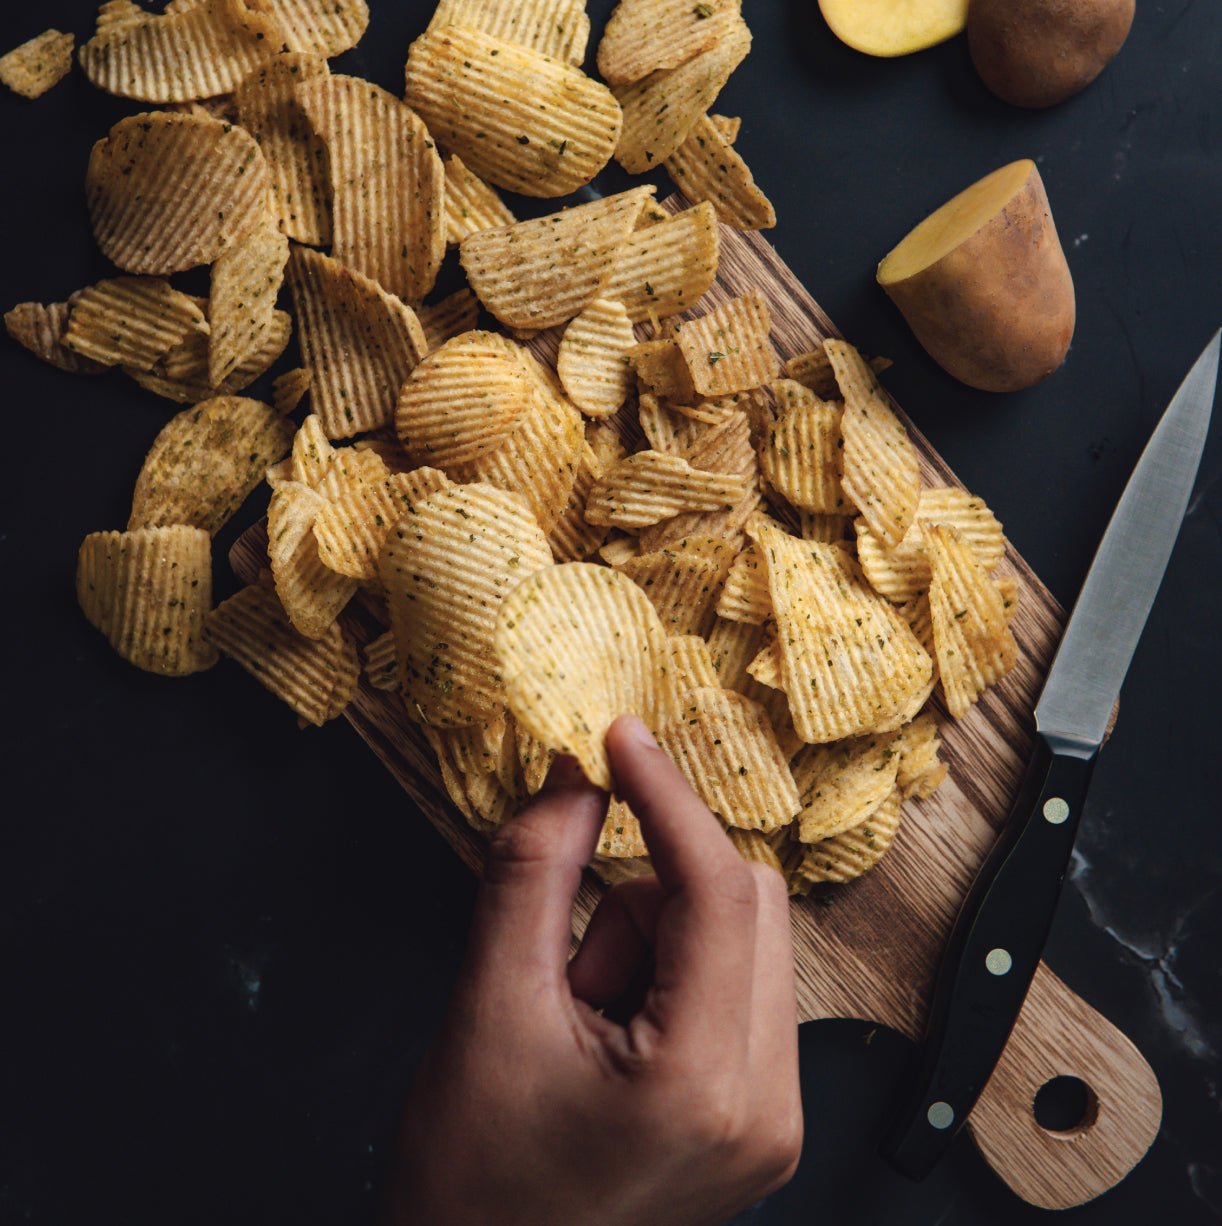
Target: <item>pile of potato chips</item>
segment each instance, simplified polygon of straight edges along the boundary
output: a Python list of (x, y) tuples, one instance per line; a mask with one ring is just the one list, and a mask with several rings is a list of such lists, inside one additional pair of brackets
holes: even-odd
[[(326, 59), (356, 45), (370, 16), (363, 0), (170, 0), (162, 14), (108, 0), (79, 62), (98, 87), (158, 107), (122, 120), (93, 148), (85, 182), (97, 244), (120, 272), (56, 304), (24, 303), (5, 316), (9, 334), (46, 361), (78, 374), (116, 369), (183, 408), (158, 434), (138, 476), (126, 531), (87, 536), (77, 563), (82, 610), (126, 660), (158, 674), (185, 676), (229, 655), (312, 725), (338, 717), (357, 693), (363, 660), (343, 611), (356, 601), (387, 628), (363, 649), (367, 684), (397, 693), (433, 748), (452, 801), (477, 829), (494, 829), (541, 787), (555, 753), (573, 754), (595, 784), (613, 786), (603, 736), (620, 713), (641, 716), (745, 855), (782, 870), (794, 892), (859, 877), (895, 840), (905, 799), (928, 796), (944, 777), (933, 694), (958, 718), (1014, 663), (1014, 583), (993, 576), (1005, 550), (1001, 527), (981, 501), (958, 489), (922, 489), (915, 450), (869, 364), (846, 342), (811, 337), (811, 351), (782, 365), (771, 342), (769, 305), (757, 291), (699, 310), (719, 271), (720, 223), (750, 230), (774, 224), (774, 211), (733, 147), (739, 122), (708, 111), (752, 41), (737, 0), (620, 0), (597, 50), (604, 85), (582, 71), (590, 25), (581, 0), (445, 0), (407, 55), (405, 102), (359, 78), (332, 74)], [(270, 485), (267, 578), (212, 607), (210, 542), (263, 479)], [(646, 185), (519, 222), (496, 188), (552, 198), (584, 186), (613, 156), (632, 173), (664, 165), (693, 205), (672, 214)], [(634, 814), (613, 800), (595, 864), (609, 881), (648, 870), (647, 850)], [(276, 377), (270, 404), (239, 395), (283, 355), (295, 323), (302, 364)], [(448, 247), (455, 247), (470, 288), (431, 298)], [(211, 265), (207, 299), (174, 287), (175, 274)], [(38, 76), (40, 50), (17, 59)]]

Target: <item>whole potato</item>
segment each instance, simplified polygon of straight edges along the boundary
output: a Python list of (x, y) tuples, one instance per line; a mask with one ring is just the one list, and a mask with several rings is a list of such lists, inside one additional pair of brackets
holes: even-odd
[(1069, 98), (1089, 85), (1118, 53), (1126, 39), (1134, 17), (1135, 0), (972, 0), (968, 15), (967, 32), (972, 59), (985, 85), (998, 97), (1014, 105), (1029, 108), (1048, 107)]

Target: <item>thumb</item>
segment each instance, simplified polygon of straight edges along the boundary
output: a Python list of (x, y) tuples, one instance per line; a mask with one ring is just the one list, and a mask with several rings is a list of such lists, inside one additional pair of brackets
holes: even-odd
[(497, 831), (488, 847), (483, 880), (475, 910), (467, 960), (467, 971), (481, 982), (481, 991), (497, 995), (495, 984), (507, 992), (535, 995), (543, 987), (567, 985), (566, 970), (572, 930), (572, 908), (583, 870), (593, 853), (608, 806), (608, 795), (587, 781), (574, 760), (558, 757), (543, 789), (534, 801)]

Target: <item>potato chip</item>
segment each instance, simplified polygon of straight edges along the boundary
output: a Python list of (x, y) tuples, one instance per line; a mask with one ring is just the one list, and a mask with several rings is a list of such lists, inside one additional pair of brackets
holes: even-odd
[(1011, 576), (995, 578), (997, 589), (1002, 598), (1004, 614), (1008, 623), (1012, 621), (1017, 612), (1021, 593), (1021, 587), (1017, 579)]
[(719, 618), (707, 637), (708, 647), (721, 685), (725, 688), (741, 691), (752, 680), (747, 670), (765, 644), (767, 633), (764, 626), (741, 622), (734, 622)]
[(244, 668), (257, 681), (296, 712), (307, 723), (320, 726), (341, 714), (351, 700), (359, 683), (360, 665), (355, 642), (337, 621), (318, 639), (308, 639), (295, 631), (269, 583), (248, 586), (215, 608), (204, 621), (204, 638)]
[(807, 511), (801, 511), (799, 516), (801, 537), (806, 540), (827, 543), (845, 542), (850, 534), (853, 522), (848, 516), (830, 515)]
[(648, 852), (638, 819), (623, 801), (613, 796), (609, 802), (607, 814), (596, 845), (596, 855), (610, 859), (633, 859), (645, 856)]
[(593, 417), (605, 417), (614, 414), (624, 402), (632, 386), (632, 370), (627, 356), (635, 344), (633, 327), (626, 310), (619, 301), (594, 299), (568, 324), (558, 350), (557, 373), (567, 395), (582, 412)]
[(841, 422), (843, 411), (839, 405), (820, 400), (814, 393), (793, 380), (779, 380), (773, 387), (779, 406), (778, 416), (760, 445), (760, 463), (763, 474), (770, 484), (796, 508), (829, 515), (843, 515), (850, 509), (841, 486)]
[(423, 305), (415, 309), (424, 333), (429, 353), (447, 341), (465, 332), (476, 330), (479, 313), (479, 302), (468, 288), (464, 288), (430, 305)]
[(486, 824), (478, 817), (468, 798), (464, 779), (454, 762), (451, 750), (451, 729), (434, 729), (426, 724), (421, 726), (422, 732), (434, 753), (444, 788), (451, 801), (471, 826), (487, 834)]
[(145, 458), (134, 492), (128, 530), (174, 524), (188, 524), (215, 535), (262, 479), (267, 467), (290, 452), (294, 428), (264, 403), (240, 397), (219, 397), (180, 412), (162, 428)]
[(380, 572), (385, 586), (400, 665), (401, 686), (406, 700), (417, 708), (425, 722), (445, 726), (460, 725), (497, 710), (505, 701), (505, 687), (493, 644), (498, 612), (508, 593), (538, 570), (551, 567), (551, 555), (544, 537), (520, 498), (486, 484), (451, 487), (416, 505), (391, 531), (382, 553)]
[(774, 690), (784, 690), (780, 649), (775, 636), (775, 630), (772, 631), (757, 655), (747, 666), (747, 673), (759, 684)]
[(758, 521), (755, 540), (766, 564), (782, 659), (782, 677), (796, 731), (807, 742), (820, 743), (883, 728), (905, 713), (914, 696), (929, 685), (933, 662), (892, 606), (867, 586), (855, 562), (839, 547), (797, 540), (766, 521)]
[(831, 362), (821, 342), (815, 349), (795, 356), (785, 362), (783, 368), (785, 377), (803, 385), (823, 400), (839, 399), (841, 394)]
[(675, 693), (681, 704), (692, 690), (700, 688), (718, 688), (721, 684), (716, 665), (708, 641), (696, 634), (670, 635)]
[(449, 244), (456, 245), (473, 233), (515, 224), (515, 216), (494, 189), (469, 170), (457, 155), (452, 154), (445, 160), (445, 195), (446, 239)]
[(763, 707), (728, 689), (698, 689), (688, 696), (683, 712), (668, 723), (658, 736), (658, 745), (671, 756), (705, 803), (731, 826), (768, 831), (788, 823), (801, 809), (797, 787)]
[(533, 736), (510, 716), (524, 789), (528, 795), (533, 796), (541, 789), (550, 770), (554, 755), (543, 743)]
[(715, 511), (727, 509), (743, 497), (746, 486), (742, 477), (697, 469), (681, 457), (653, 451), (643, 451), (628, 457), (606, 470), (593, 487), (586, 509), (588, 522), (630, 528), (648, 526), (673, 517), (683, 511)]
[(258, 0), (257, 8), (273, 17), (283, 32), (285, 42), (290, 52), (311, 54), (325, 59), (337, 56), (357, 45), (369, 24), (368, 0)]
[(938, 754), (942, 742), (938, 734), (937, 717), (931, 712), (927, 712), (902, 729), (896, 744), (899, 754), (899, 764), (895, 783), (904, 800), (914, 796), (924, 799), (933, 794), (949, 772), (947, 765), (939, 761)]
[(625, 561), (618, 569), (642, 588), (654, 606), (669, 635), (703, 635), (711, 631), (715, 622), (718, 597), (733, 559), (733, 551), (720, 538), (691, 538), (673, 548), (649, 554), (641, 554)]
[(101, 33), (148, 20), (153, 15), (132, 0), (104, 0), (98, 10), (96, 17), (96, 33)]
[(70, 73), (75, 43), (74, 35), (50, 29), (0, 57), (0, 82), (16, 93), (28, 99), (38, 99)]
[(311, 400), (330, 437), (338, 440), (391, 422), (403, 383), (428, 349), (424, 334), (412, 309), (367, 277), (326, 256), (305, 248), (295, 248), (290, 257), (288, 278), (296, 309), (303, 363), (312, 373)]
[(631, 84), (660, 69), (674, 68), (713, 48), (730, 34), (740, 22), (741, 0), (715, 0), (707, 4), (693, 4), (685, 0), (620, 0), (607, 22), (598, 48), (597, 61), (600, 74), (613, 85)]
[(898, 611), (902, 619), (933, 660), (935, 677), (937, 672), (937, 662), (933, 638), (933, 632), (928, 593), (922, 593), (899, 607)]
[(428, 28), (431, 33), (452, 25), (472, 28), (555, 59), (579, 66), (583, 63), (590, 31), (590, 22), (585, 10), (585, 0), (439, 0)]
[(126, 273), (167, 275), (212, 262), (244, 237), (265, 211), (269, 179), (267, 166), (254, 140), (239, 127), (202, 117), (153, 112), (121, 119), (92, 150), (86, 178), (86, 193), (94, 235), (103, 254)]
[(332, 203), (332, 257), (375, 281), (386, 291), (406, 301), (420, 300), (431, 290), (446, 249), (445, 169), (421, 118), (391, 94), (356, 76), (316, 76), (297, 87), (296, 96), (312, 127), (327, 145)]
[(411, 45), (406, 68), (406, 101), (424, 120), (434, 137), (488, 183), (529, 196), (552, 197), (565, 195), (586, 184), (610, 160), (620, 136), (622, 118), (620, 106), (608, 88), (572, 66), (474, 29), (450, 26), (424, 34)]
[(584, 514), (585, 506), (594, 483), (604, 468), (588, 442), (583, 441), (577, 475), (565, 508), (547, 535), (554, 559), (558, 562), (583, 561), (597, 551), (606, 539), (609, 530), (604, 526), (588, 524)]
[(705, 315), (686, 322), (677, 337), (677, 344), (687, 364), (697, 393), (703, 397), (720, 396), (756, 387), (774, 377), (779, 369), (779, 361), (769, 338), (771, 319), (767, 305), (758, 289), (730, 300)]
[(30, 302), (19, 304), (4, 314), (5, 329), (11, 338), (41, 360), (59, 369), (76, 374), (98, 374), (108, 369), (105, 365), (75, 352), (64, 344), (72, 303), (55, 303), (47, 305)]
[(188, 8), (158, 16), (146, 14), (142, 20), (112, 23), (81, 48), (80, 61), (87, 78), (97, 87), (116, 96), (155, 103), (163, 103), (208, 98), (233, 91), (261, 62), (271, 58), (284, 46), (284, 32), (272, 16), (249, 9), (243, 0), (202, 0)]
[(364, 646), (364, 671), (370, 685), (381, 691), (392, 692), (399, 689), (398, 666), (393, 633), (388, 630)]
[(651, 449), (685, 457), (689, 451), (710, 432), (711, 427), (681, 414), (668, 402), (662, 400), (650, 393), (642, 393), (639, 398), (638, 411), (639, 423)]
[(793, 764), (793, 774), (801, 796), (801, 812), (799, 816), (799, 836), (803, 843), (814, 843), (859, 826), (895, 789), (900, 757), (900, 739), (895, 733), (855, 738), (829, 745), (809, 746), (800, 751)]
[(677, 188), (692, 204), (708, 200), (714, 205), (720, 221), (737, 229), (756, 231), (776, 226), (776, 211), (766, 195), (759, 189), (747, 164), (722, 134), (712, 116), (705, 115), (698, 120), (683, 143), (665, 161), (666, 168)]
[(731, 26), (717, 43), (675, 67), (657, 71), (632, 84), (616, 86), (614, 93), (623, 111), (622, 129), (615, 151), (616, 160), (630, 174), (641, 174), (656, 168), (684, 142), (699, 119), (709, 108), (733, 72), (751, 49), (751, 33), (739, 14), (735, 14)]
[(843, 439), (842, 484), (845, 495), (858, 509), (873, 533), (889, 550), (898, 546), (915, 518), (920, 492), (920, 475), (917, 453), (905, 428), (892, 409), (871, 368), (853, 347), (842, 341), (828, 340), (824, 345), (846, 403), (841, 427)]
[(717, 615), (724, 619), (762, 625), (772, 617), (772, 607), (766, 568), (757, 553), (754, 544), (749, 544), (735, 558), (717, 605)]
[(297, 367), (284, 372), (272, 381), (272, 404), (281, 416), (288, 416), (297, 409), (308, 392), (312, 382), (312, 374), (307, 368)]
[(710, 114), (708, 118), (723, 139), (732, 145), (736, 142), (741, 126), (741, 118)]
[(631, 559), (639, 555), (639, 543), (635, 537), (627, 536), (620, 536), (610, 540), (599, 548), (598, 553), (600, 558), (608, 565), (618, 569)]
[[(341, 447), (333, 449), (322, 464), (321, 473), (312, 480), (313, 489), (329, 501), (338, 500), (353, 487), (362, 483), (377, 484), (385, 482), (391, 473), (379, 454), (357, 447)], [(294, 467), (296, 472), (299, 457), (308, 457), (309, 439), (303, 425), (294, 442)], [(318, 467), (307, 459), (302, 465), (302, 473), (319, 472)]]
[(678, 213), (666, 220), (630, 234), (617, 254), (610, 276), (601, 287), (601, 297), (621, 300), (634, 322), (665, 317), (688, 310), (706, 293), (716, 279), (720, 256), (720, 238), (714, 208), (707, 202)]
[(819, 842), (809, 849), (798, 870), (805, 880), (812, 883), (828, 882), (846, 883), (859, 877), (877, 864), (892, 846), (900, 825), (902, 799), (898, 790), (893, 790), (865, 821), (854, 828)]
[(188, 526), (167, 526), (124, 532), (100, 532), (86, 537), (79, 549), (76, 578), (77, 599), (88, 621), (104, 634), (120, 657), (146, 671), (168, 676), (183, 676), (209, 668), (217, 661), (216, 651), (201, 638), (204, 619), (211, 606), (211, 543), (207, 533)]
[[(504, 711), (494, 711), (485, 717), (479, 718), (470, 724), (450, 730), (447, 734), (451, 743), (451, 751), (455, 764), (465, 777), (476, 775), (497, 773), (507, 730), (507, 718)], [(513, 756), (516, 764), (516, 745)]]
[(954, 527), (937, 523), (923, 525), (932, 576), (929, 601), (936, 657), (948, 711), (955, 719), (962, 718), (985, 690), (1002, 679), (1018, 659), (1017, 645), (1009, 626), (1001, 594), (984, 566)]
[(409, 456), (397, 439), (383, 427), (383, 430), (360, 439), (353, 444), (354, 450), (374, 452), (382, 461), (388, 472), (406, 473), (414, 470), (419, 466)]
[[(774, 869), (784, 877), (784, 870), (777, 854), (769, 842), (769, 837), (760, 831), (731, 828), (726, 832), (742, 858), (749, 863), (763, 863)], [(780, 827), (783, 832), (787, 827)]]
[(639, 857), (631, 859), (614, 859), (595, 855), (591, 861), (590, 868), (603, 883), (609, 886), (653, 875), (652, 863), (648, 857)]
[(562, 323), (580, 313), (600, 292), (644, 202), (653, 196), (653, 186), (645, 186), (510, 226), (475, 233), (462, 242), (459, 256), (475, 293), (486, 308), (509, 328), (540, 329)]
[(443, 468), (468, 463), (499, 448), (518, 426), (535, 393), (516, 358), (505, 351), (503, 338), (490, 333), (475, 331), (454, 338), (428, 354), (412, 371), (401, 391), (395, 416), (395, 428), (400, 442), (413, 460)]
[(313, 528), (319, 514), (327, 505), (327, 501), (308, 486), (296, 481), (287, 481), (276, 488), (270, 501), (267, 518), (268, 550), (276, 595), (294, 628), (308, 639), (322, 638), (358, 589), (356, 580), (338, 574), (322, 562)]
[(79, 291), (72, 302), (64, 343), (76, 353), (107, 366), (124, 365), (139, 370), (149, 370), (157, 360), (179, 344), (192, 332), (208, 334), (209, 325), (202, 310), (191, 297), (172, 288), (168, 281), (157, 278), (122, 277), (103, 281)]
[(664, 338), (635, 344), (628, 352), (628, 357), (638, 378), (654, 396), (664, 398), (669, 402), (669, 407), (689, 403), (697, 397), (695, 387), (683, 356), (673, 339)]

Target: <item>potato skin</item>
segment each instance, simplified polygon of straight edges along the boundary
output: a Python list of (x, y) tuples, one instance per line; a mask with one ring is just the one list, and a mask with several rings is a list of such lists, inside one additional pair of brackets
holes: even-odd
[(989, 90), (1004, 101), (1025, 108), (1043, 108), (1062, 102), (1088, 86), (1114, 58), (1127, 38), (1135, 14), (1135, 0), (973, 0), (969, 11), (967, 29), (970, 51), (977, 71)]
[(952, 376), (977, 389), (993, 392), (1019, 391), (1039, 382), (1061, 366), (1072, 340), (1076, 316), (1074, 286), (1038, 170), (1033, 167), (1026, 182), (1005, 207), (973, 235), (935, 263), (904, 280), (884, 286), (926, 351)]

